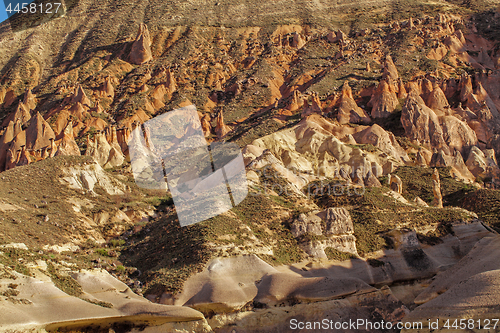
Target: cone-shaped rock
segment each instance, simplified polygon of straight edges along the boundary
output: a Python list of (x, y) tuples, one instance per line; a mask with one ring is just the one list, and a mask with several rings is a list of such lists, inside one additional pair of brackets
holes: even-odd
[(396, 94), (396, 90), (393, 85), (388, 83), (387, 80), (382, 80), (379, 84), (377, 88), (374, 92), (368, 105), (372, 106), (371, 114), (372, 118), (387, 118), (396, 108), (399, 103), (398, 98)]
[(88, 144), (86, 154), (84, 154), (88, 156), (92, 156), (99, 165), (104, 166), (108, 161), (111, 147), (107, 141), (104, 133), (101, 132), (95, 135), (95, 139), (92, 144)]
[(30, 124), (26, 130), (26, 149), (31, 150), (39, 150), (43, 148), (51, 146), (51, 140), (55, 139), (55, 135), (52, 129), (48, 123), (42, 117), (38, 111), (33, 117), (30, 122)]
[(434, 199), (432, 205), (432, 206), (436, 207), (441, 208), (443, 207), (442, 196), (440, 186), (440, 181), (438, 169), (436, 168), (433, 173), (432, 177), (433, 187), (433, 191)]
[(61, 155), (66, 156), (70, 155), (79, 156), (81, 155), (80, 150), (75, 140), (74, 141), (73, 124), (71, 120), (67, 125), (63, 132), (63, 137), (55, 155), (56, 157)]
[(0, 171), (4, 171), (5, 170), (5, 166), (7, 154), (8, 148), (9, 150), (10, 143), (14, 138), (14, 124), (11, 120), (7, 127), (0, 140)]
[(202, 129), (203, 132), (205, 137), (209, 137), (211, 133), (211, 129), (210, 116), (207, 114), (203, 114), (199, 113), (200, 120)]
[(25, 106), (30, 110), (34, 110), (36, 107), (36, 101), (35, 97), (32, 93), (30, 89), (27, 89), (25, 93), (22, 101)]
[(438, 113), (445, 113), (446, 110), (450, 107), (447, 99), (444, 93), (437, 83), (436, 82), (433, 84), (433, 88), (431, 92), (427, 95), (426, 104), (427, 106), (433, 110)]
[(111, 77), (107, 76), (104, 81), (99, 90), (99, 95), (102, 97), (110, 98), (113, 99), (115, 95), (114, 88), (111, 82)]
[(71, 102), (73, 104), (79, 103), (85, 106), (91, 107), (91, 102), (90, 100), (85, 93), (85, 92), (80, 84), (78, 84), (72, 97)]
[(370, 118), (366, 112), (357, 105), (353, 98), (352, 91), (347, 81), (345, 81), (342, 90), (339, 107), (338, 111), (337, 118), (340, 124), (353, 123), (370, 123)]
[(31, 119), (31, 115), (29, 110), (27, 106), (24, 103), (20, 102), (14, 114), (14, 119), (13, 117), (14, 122), (20, 121), (21, 125), (25, 125)]
[(396, 80), (400, 77), (399, 76), (397, 69), (390, 55), (387, 55), (384, 64), (383, 70), (383, 74), (384, 78), (388, 78), (392, 80)]
[(132, 48), (129, 57), (130, 62), (134, 64), (139, 65), (144, 63), (152, 59), (150, 35), (147, 27), (145, 24), (141, 24), (136, 38), (132, 45)]
[(231, 128), (228, 126), (224, 124), (223, 114), (221, 110), (217, 116), (216, 125), (215, 131), (218, 139), (220, 139), (224, 137), (225, 135), (231, 131)]
[(426, 106), (422, 98), (412, 91), (409, 95), (402, 110), (401, 121), (407, 137), (420, 143), (426, 146), (445, 150), (447, 153), (449, 150), (443, 137), (443, 131), (441, 127), (437, 116), (432, 109)]

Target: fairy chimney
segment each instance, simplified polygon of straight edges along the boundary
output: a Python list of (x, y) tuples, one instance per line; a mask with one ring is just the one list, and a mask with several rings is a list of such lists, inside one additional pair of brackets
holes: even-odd
[(30, 89), (27, 89), (24, 95), (23, 99), (23, 103), (30, 111), (35, 109), (36, 107), (36, 101), (35, 97), (32, 93)]
[(224, 124), (223, 114), (221, 110), (217, 116), (216, 125), (215, 131), (218, 139), (220, 139), (224, 137), (225, 135), (231, 131), (231, 128), (228, 126)]
[(390, 55), (387, 55), (384, 63), (383, 72), (383, 76), (384, 78), (388, 78), (392, 80), (396, 80), (400, 77), (399, 76), (397, 69)]
[(441, 208), (443, 207), (441, 190), (440, 189), (440, 182), (439, 173), (437, 168), (435, 168), (432, 177), (433, 187), (433, 191), (434, 199), (432, 205), (435, 207)]
[(345, 81), (342, 90), (341, 96), (339, 102), (340, 103), (338, 111), (337, 118), (340, 124), (353, 123), (370, 123), (370, 118), (366, 112), (358, 106), (353, 98), (352, 91), (347, 81)]
[(137, 36), (134, 42), (133, 42), (131, 51), (129, 57), (130, 62), (137, 65), (140, 65), (152, 59), (151, 46), (150, 36), (148, 28), (145, 24), (141, 23)]
[(55, 154), (55, 156), (66, 156), (70, 155), (79, 156), (81, 155), (79, 148), (75, 140), (74, 141), (73, 125), (72, 121), (69, 121), (66, 127), (63, 132), (63, 137)]
[(26, 130), (26, 148), (29, 150), (38, 150), (51, 145), (50, 139), (55, 139), (55, 135), (52, 129), (48, 123), (42, 117), (38, 111), (32, 118), (29, 125)]

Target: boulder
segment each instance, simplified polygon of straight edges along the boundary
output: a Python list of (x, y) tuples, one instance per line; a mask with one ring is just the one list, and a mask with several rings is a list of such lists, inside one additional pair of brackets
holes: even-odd
[[(496, 160), (487, 157), (484, 152), (479, 149), (479, 148), (475, 146), (471, 148), (468, 158), (466, 162), (466, 166), (475, 177), (480, 177), (484, 178), (492, 174), (492, 171), (498, 169), (498, 164), (497, 166)], [(494, 156), (494, 154), (489, 154), (492, 155)]]
[(327, 40), (332, 43), (339, 42), (343, 43), (347, 41), (347, 36), (343, 31), (339, 29), (337, 32), (330, 32), (327, 36)]

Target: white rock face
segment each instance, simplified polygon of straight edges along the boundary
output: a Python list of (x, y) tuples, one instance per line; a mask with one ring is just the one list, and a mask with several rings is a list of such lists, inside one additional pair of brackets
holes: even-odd
[[(72, 325), (83, 327), (93, 323), (98, 323), (105, 327), (117, 322), (130, 321), (139, 324), (143, 323), (148, 325), (163, 324), (170, 321), (170, 327), (180, 330), (183, 326), (184, 331), (195, 332), (208, 332), (209, 328), (202, 314), (195, 310), (185, 307), (154, 304), (135, 294), (124, 284), (113, 277), (103, 270), (97, 270), (87, 271), (83, 270), (76, 273), (69, 273), (82, 288), (83, 292), (80, 298), (68, 295), (56, 287), (50, 279), (41, 280), (25, 276), (15, 272), (10, 273), (15, 275), (17, 279), (0, 279), (0, 286), (15, 283), (18, 294), (12, 298), (17, 301), (0, 301), (0, 332), (28, 332), (31, 328), (37, 331), (41, 329), (54, 330)], [(94, 304), (83, 299), (95, 302), (107, 302), (107, 307)]]
[(330, 208), (323, 211), (314, 211), (307, 214), (302, 214), (292, 223), (291, 230), (294, 237), (298, 238), (306, 234), (318, 236), (324, 235), (326, 239), (318, 240), (312, 240), (300, 243), (301, 247), (309, 256), (316, 258), (327, 258), (325, 251), (326, 248), (331, 248), (343, 252), (351, 253), (357, 255), (356, 245), (352, 220), (348, 210), (342, 207)]
[(123, 183), (108, 175), (97, 162), (89, 164), (62, 169), (66, 176), (61, 178), (61, 182), (70, 186), (72, 189), (85, 190), (93, 192), (96, 185), (98, 185), (111, 195), (124, 194), (126, 187)]
[(79, 250), (80, 247), (77, 245), (70, 243), (66, 243), (68, 244), (58, 245), (47, 245), (43, 247), (44, 250), (49, 251), (53, 251), (57, 253), (68, 252), (74, 252), (78, 250)]
[(0, 245), (0, 248), (6, 248), (17, 249), (28, 250), (28, 247), (23, 243), (9, 243), (11, 244)]

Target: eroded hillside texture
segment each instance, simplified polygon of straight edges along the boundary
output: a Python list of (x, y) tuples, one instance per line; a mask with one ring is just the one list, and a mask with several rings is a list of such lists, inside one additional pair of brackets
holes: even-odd
[[(468, 332), (500, 331), (500, 280), (500, 5), (496, 0), (401, 0), (371, 1), (323, 0), (251, 1), (67, 0), (64, 15), (34, 24), (26, 15), (0, 25), (0, 332), (294, 332), (291, 322), (356, 321), (403, 323), (402, 332), (446, 332), (456, 320), (466, 319)], [(134, 131), (150, 119), (188, 105), (195, 105), (207, 143), (232, 142), (242, 149), (249, 195), (233, 209), (202, 222), (181, 228), (169, 189), (146, 189), (135, 184), (128, 150)], [(341, 332), (391, 332), (395, 329), (364, 327), (329, 330)], [(194, 188), (187, 169), (184, 186)], [(172, 140), (181, 140), (190, 134), (186, 131)], [(430, 329), (428, 318), (440, 325)]]

